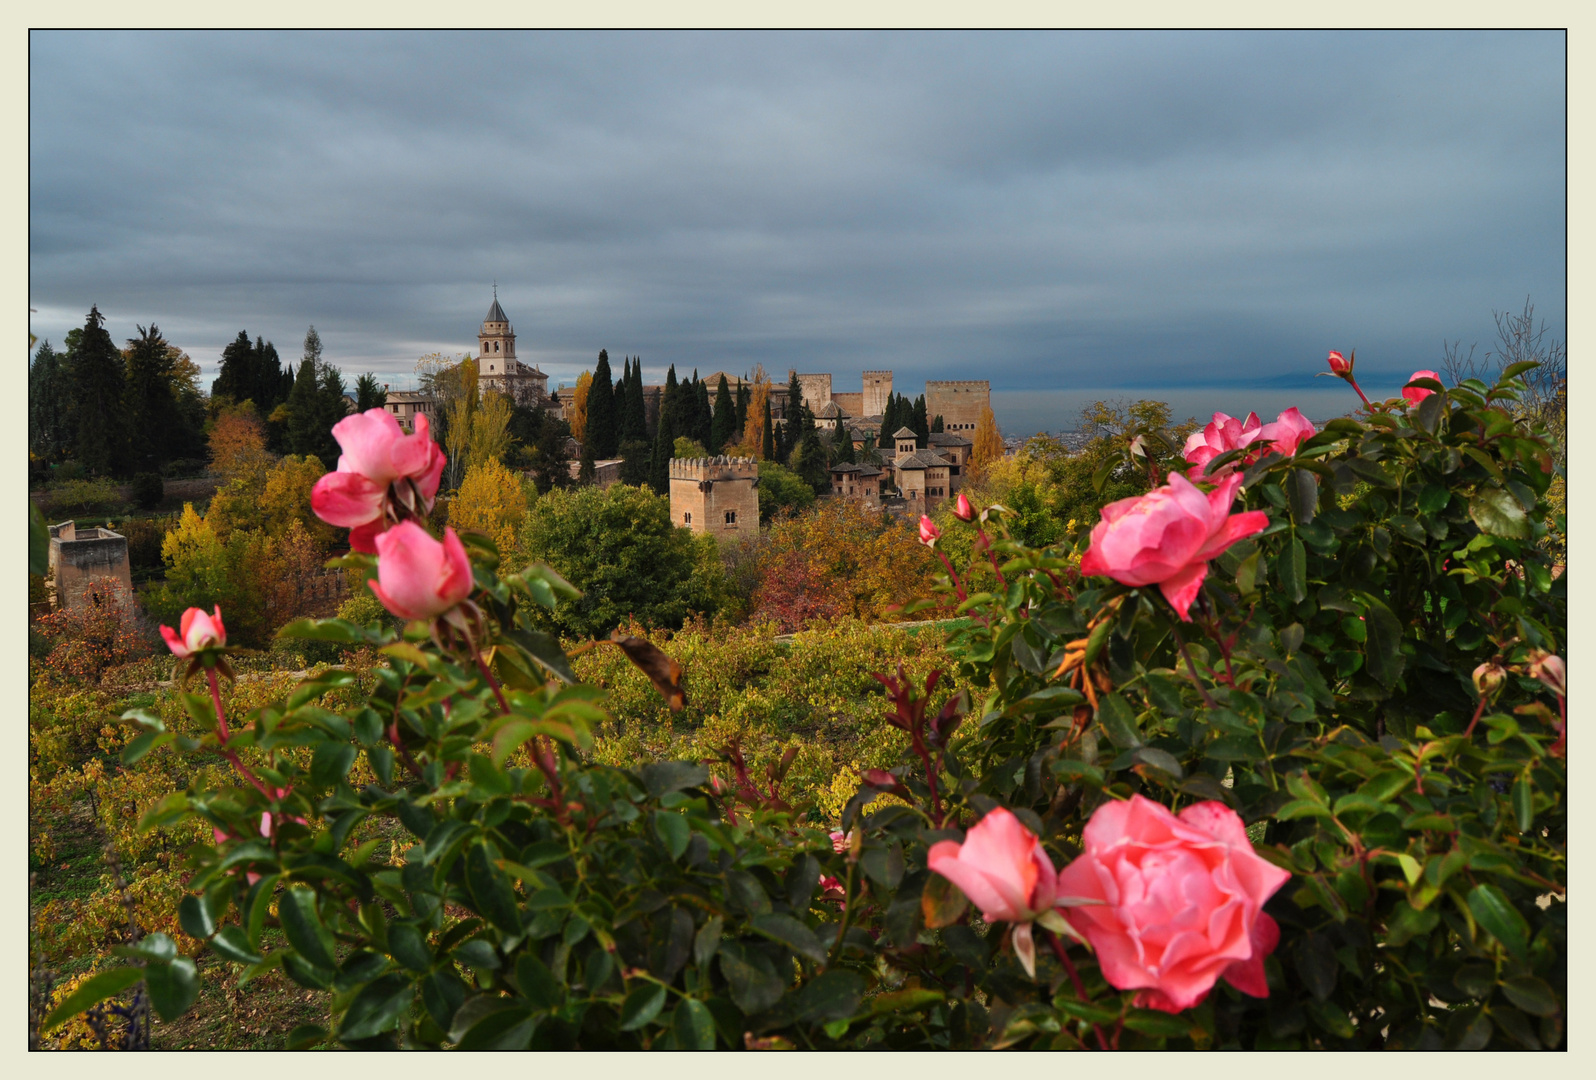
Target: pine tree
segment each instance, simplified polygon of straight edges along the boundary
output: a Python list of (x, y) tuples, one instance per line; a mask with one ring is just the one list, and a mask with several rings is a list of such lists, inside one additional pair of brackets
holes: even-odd
[(771, 409), (768, 395), (764, 402), (763, 421), (763, 444), (761, 448), (761, 452), (763, 460), (774, 460), (776, 456)]
[[(322, 445), (317, 426), (320, 422), (318, 364), (307, 355), (298, 366), (294, 384), (288, 400), (289, 416), (287, 442), (291, 453), (302, 456), (312, 454), (320, 457), (318, 451)], [(335, 459), (322, 462), (331, 469), (334, 465)]]
[(387, 390), (377, 380), (373, 372), (366, 372), (359, 377), (356, 384), (356, 411), (364, 413), (370, 409), (386, 407)]
[(156, 471), (174, 456), (173, 449), (181, 440), (183, 423), (173, 391), (172, 378), (175, 359), (168, 343), (153, 323), (147, 328), (138, 326), (139, 337), (128, 340), (126, 401), (134, 471)]
[(211, 393), (213, 398), (227, 397), (238, 403), (251, 398), (255, 382), (253, 367), (254, 357), (247, 331), (241, 330), (238, 335), (222, 352), (219, 374), (212, 384)]
[(72, 436), (70, 422), (70, 383), (67, 357), (53, 349), (49, 341), (40, 344), (29, 369), (29, 449), (46, 460), (58, 460), (68, 452)]
[(816, 430), (812, 429), (803, 433), (792, 455), (792, 469), (819, 495), (824, 494), (830, 488), (830, 474), (827, 465), (825, 449)]
[(93, 305), (70, 357), (72, 403), (74, 413), (75, 445), (78, 460), (92, 473), (106, 475), (127, 473), (127, 434), (124, 422), (125, 367), (123, 359), (103, 325), (104, 318)]
[(719, 380), (715, 398), (711, 425), (710, 440), (707, 446), (712, 455), (719, 455), (734, 436), (736, 420), (736, 407), (733, 402), (726, 376), (722, 373)]
[(929, 425), (927, 417), (927, 407), (923, 394), (916, 399), (913, 408), (912, 419), (909, 425), (914, 431), (916, 435), (917, 447), (922, 450), (928, 448)]
[(589, 390), (585, 446), (591, 446), (594, 460), (613, 458), (618, 446), (618, 418), (616, 414), (613, 380), (606, 350), (601, 350), (592, 383)]

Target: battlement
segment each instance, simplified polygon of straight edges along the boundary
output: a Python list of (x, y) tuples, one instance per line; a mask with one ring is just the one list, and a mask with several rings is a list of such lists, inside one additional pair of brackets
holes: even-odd
[(990, 380), (927, 380), (925, 387), (928, 394), (934, 390), (982, 392), (990, 392)]
[(758, 479), (758, 461), (753, 458), (735, 458), (722, 455), (713, 457), (680, 459), (674, 458), (669, 463), (669, 478), (697, 481), (710, 481)]

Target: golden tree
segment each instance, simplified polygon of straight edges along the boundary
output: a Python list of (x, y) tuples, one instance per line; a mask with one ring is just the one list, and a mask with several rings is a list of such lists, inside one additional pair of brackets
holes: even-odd
[(259, 498), (261, 525), (272, 538), (286, 535), (294, 523), (300, 524), (320, 550), (326, 550), (336, 538), (337, 531), (316, 517), (311, 508), (311, 490), (318, 479), (327, 471), (318, 458), (313, 455), (302, 457), (290, 454), (269, 471)]
[(467, 467), (494, 459), (502, 460), (508, 456), (511, 440), (509, 425), (513, 412), (513, 404), (507, 395), (491, 391), (482, 395), (471, 419), (471, 432), (467, 450)]
[(750, 382), (751, 394), (742, 440), (742, 447), (751, 448), (750, 455), (763, 460), (763, 452), (765, 412), (771, 389), (771, 382), (762, 365), (756, 365)]
[(994, 463), (1001, 460), (1004, 454), (1004, 447), (993, 411), (989, 405), (984, 407), (977, 423), (973, 438), (973, 447), (969, 464), (969, 472), (972, 480), (980, 478), (984, 471)]
[(584, 371), (579, 375), (572, 397), (572, 404), (568, 414), (568, 420), (572, 436), (580, 443), (584, 438), (587, 413), (587, 404), (589, 391), (593, 380), (592, 371)]
[(470, 445), (472, 430), (472, 418), (478, 406), (478, 362), (467, 356), (447, 379), (439, 379), (440, 384), (447, 383), (450, 388), (447, 407), (443, 413), (445, 420), (443, 440), (448, 459), (445, 485), (452, 488), (459, 485)]
[(264, 484), (265, 474), (273, 464), (274, 456), (267, 450), (265, 429), (250, 401), (230, 408), (216, 418), (209, 435), (209, 446), (213, 467), (226, 482), (242, 479), (254, 485)]
[(527, 512), (528, 500), (520, 476), (503, 465), (496, 456), (481, 462), (473, 462), (466, 471), (458, 491), (448, 503), (449, 524), (457, 530), (474, 530), (492, 537), (503, 555), (513, 552), (516, 542), (516, 530)]

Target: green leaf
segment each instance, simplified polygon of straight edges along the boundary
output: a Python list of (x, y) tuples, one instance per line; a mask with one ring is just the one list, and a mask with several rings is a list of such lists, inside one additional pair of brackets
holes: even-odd
[(163, 1021), (171, 1022), (184, 1014), (197, 998), (200, 988), (199, 976), (194, 961), (187, 957), (179, 956), (166, 963), (150, 963), (145, 970), (145, 980), (152, 1006)]
[(1523, 960), (1527, 952), (1530, 928), (1522, 915), (1500, 889), (1493, 885), (1481, 883), (1468, 892), (1467, 904), (1477, 923), (1507, 948), (1515, 958)]
[(466, 854), (465, 872), (467, 885), (478, 911), (496, 927), (509, 935), (521, 932), (521, 923), (515, 900), (515, 895), (505, 876), (494, 864), (497, 854), (488, 843), (481, 842), (471, 845)]
[(1174, 756), (1163, 750), (1154, 747), (1144, 746), (1134, 750), (1132, 755), (1139, 763), (1163, 772), (1177, 780), (1181, 779), (1184, 774), (1181, 766)]
[(786, 984), (777, 974), (769, 959), (762, 953), (734, 940), (721, 942), (718, 952), (718, 961), (722, 975), (727, 979), (733, 1003), (746, 1015), (762, 1012), (774, 1005), (781, 999)]
[(638, 772), (650, 796), (657, 798), (670, 792), (698, 786), (707, 782), (709, 773), (706, 766), (696, 761), (661, 761), (642, 766)]
[(279, 901), (279, 919), (291, 946), (306, 962), (328, 971), (336, 969), (332, 936), (323, 925), (318, 912), (316, 894), (308, 888), (292, 887), (284, 891)]
[(942, 990), (919, 988), (902, 990), (878, 995), (870, 1001), (870, 1014), (875, 1015), (883, 1015), (888, 1013), (921, 1011), (945, 1002), (948, 998)]
[(622, 1031), (636, 1030), (645, 1026), (656, 1018), (664, 1006), (667, 994), (666, 987), (655, 982), (642, 982), (626, 996), (622, 1007), (619, 1026)]
[(145, 968), (130, 966), (123, 966), (109, 969), (94, 976), (79, 986), (44, 1019), (43, 1028), (49, 1030), (100, 1002), (116, 995), (140, 982), (145, 977)]
[(1055, 685), (1047, 687), (1012, 704), (1006, 711), (1011, 715), (1017, 715), (1045, 710), (1062, 710), (1084, 702), (1086, 698), (1081, 692), (1068, 687)]
[(1108, 693), (1099, 698), (1098, 720), (1113, 745), (1121, 749), (1133, 749), (1143, 744), (1133, 711), (1127, 702), (1117, 693)]
[(339, 1030), (339, 1038), (347, 1042), (372, 1037), (393, 1027), (409, 1007), (414, 996), (412, 982), (408, 976), (397, 973), (390, 973), (376, 979), (364, 987), (350, 1004), (342, 1020)]
[(850, 1017), (857, 1011), (867, 984), (865, 978), (855, 971), (833, 969), (820, 975), (801, 988), (795, 996), (793, 1003), (797, 1014), (795, 1018), (798, 1022), (810, 1022), (836, 1020)]
[(1134, 1008), (1125, 1013), (1124, 1026), (1133, 1031), (1156, 1038), (1166, 1038), (1187, 1036), (1196, 1025), (1193, 1020), (1155, 1010)]
[(217, 931), (211, 913), (201, 897), (187, 894), (180, 902), (178, 911), (180, 926), (187, 935), (203, 940), (209, 938)]
[(676, 1006), (671, 1026), (676, 1038), (676, 1049), (706, 1051), (715, 1049), (715, 1027), (713, 1018), (708, 1008), (703, 1002), (687, 997)]
[(1468, 511), (1470, 517), (1483, 533), (1514, 539), (1529, 539), (1533, 531), (1529, 518), (1517, 499), (1506, 488), (1486, 487), (1480, 489), (1469, 502)]
[(1317, 512), (1319, 496), (1319, 483), (1317, 475), (1308, 469), (1296, 468), (1288, 472), (1285, 486), (1293, 519), (1299, 526), (1311, 524)]
[(700, 967), (706, 967), (719, 949), (725, 920), (719, 915), (714, 915), (708, 919), (695, 936), (693, 946), (694, 961)]
[(1532, 786), (1529, 774), (1522, 774), (1515, 780), (1512, 791), (1512, 799), (1516, 822), (1521, 833), (1528, 833), (1532, 828), (1534, 818), (1532, 796)]
[(555, 639), (542, 631), (519, 629), (513, 629), (505, 636), (543, 668), (568, 685), (574, 685), (580, 682), (570, 665), (568, 657)]
[(1402, 624), (1381, 599), (1368, 592), (1360, 592), (1359, 596), (1366, 604), (1365, 622), (1367, 634), (1365, 645), (1366, 667), (1370, 674), (1389, 691), (1394, 688), (1405, 666), (1405, 658), (1401, 652)]
[(1306, 552), (1302, 541), (1294, 534), (1281, 549), (1275, 565), (1276, 577), (1284, 594), (1295, 603), (1301, 602), (1307, 596), (1306, 579)]
[(1536, 1016), (1555, 1016), (1561, 1009), (1561, 1004), (1555, 991), (1541, 979), (1528, 975), (1521, 975), (1506, 979), (1501, 986), (1505, 994), (1519, 1009)]
[(244, 929), (233, 924), (219, 929), (210, 941), (210, 945), (220, 956), (232, 961), (249, 964), (259, 963), (263, 957), (251, 946)]
[(968, 907), (968, 901), (963, 892), (949, 880), (940, 874), (934, 872), (927, 875), (921, 898), (923, 919), (927, 929), (939, 929), (951, 926), (959, 920)]
[(314, 784), (324, 786), (332, 786), (344, 778), (355, 760), (357, 751), (353, 745), (345, 742), (324, 741), (317, 746), (313, 754), (311, 769), (311, 778)]
[(122, 750), (121, 759), (123, 765), (131, 766), (154, 749), (172, 742), (177, 738), (174, 732), (147, 731), (131, 740)]
[(756, 915), (751, 921), (752, 929), (759, 934), (779, 942), (818, 964), (823, 964), (827, 957), (827, 950), (809, 927), (793, 917), (782, 914)]
[(560, 1006), (564, 998), (563, 988), (553, 972), (536, 956), (524, 952), (517, 960), (515, 971), (521, 992), (537, 1009), (554, 1009)]
[(690, 842), (691, 830), (687, 819), (679, 812), (660, 810), (653, 814), (653, 825), (655, 833), (665, 846), (673, 861), (680, 859)]
[(319, 1025), (306, 1023), (295, 1026), (286, 1038), (284, 1046), (284, 1050), (305, 1050), (319, 1045), (326, 1040), (327, 1030)]

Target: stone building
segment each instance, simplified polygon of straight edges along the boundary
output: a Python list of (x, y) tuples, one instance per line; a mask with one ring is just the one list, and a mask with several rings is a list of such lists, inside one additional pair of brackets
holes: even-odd
[(884, 471), (871, 465), (845, 462), (833, 465), (830, 470), (832, 494), (839, 497), (855, 499), (874, 509), (880, 508), (880, 484)]
[(479, 388), (484, 391), (491, 390), (506, 394), (519, 405), (536, 407), (546, 399), (547, 376), (536, 367), (524, 364), (516, 358), (514, 330), (498, 301), (495, 290), (492, 305), (479, 330)]
[(430, 424), (436, 424), (437, 399), (429, 394), (416, 391), (394, 391), (388, 390), (386, 394), (385, 408), (409, 431), (414, 431), (414, 416), (419, 413), (426, 415)]
[(925, 383), (926, 412), (927, 418), (943, 417), (945, 430), (949, 432), (974, 431), (984, 409), (990, 405), (990, 384), (988, 380), (929, 381)]
[(71, 520), (49, 527), (48, 575), (53, 578), (57, 605), (63, 609), (81, 608), (86, 605), (85, 592), (93, 580), (114, 577), (120, 582), (128, 599), (133, 597), (126, 537), (106, 529), (89, 526), (79, 528)]
[(670, 511), (673, 522), (679, 527), (719, 536), (759, 531), (758, 464), (755, 459), (720, 456), (707, 458), (672, 459), (670, 463)]

